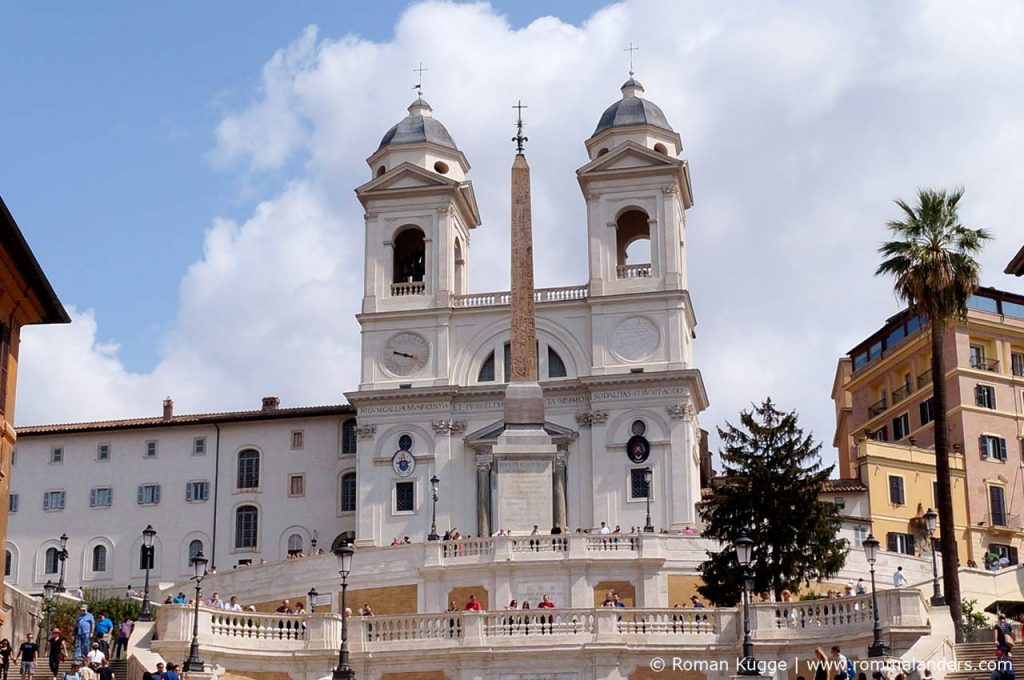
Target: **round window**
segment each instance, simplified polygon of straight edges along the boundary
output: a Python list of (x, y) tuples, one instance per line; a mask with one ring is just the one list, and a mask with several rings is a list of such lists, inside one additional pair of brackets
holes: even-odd
[(631, 433), (636, 436), (641, 436), (645, 434), (647, 428), (645, 423), (641, 420), (637, 420), (632, 423), (631, 428)]
[(407, 434), (404, 434), (399, 437), (398, 443), (399, 449), (406, 452), (410, 451), (413, 443), (411, 436)]

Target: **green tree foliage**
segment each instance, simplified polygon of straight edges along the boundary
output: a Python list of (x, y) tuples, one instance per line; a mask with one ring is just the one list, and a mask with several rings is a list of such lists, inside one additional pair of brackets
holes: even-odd
[(949, 465), (946, 383), (937, 377), (946, 375), (944, 348), (945, 331), (951, 322), (966, 318), (968, 300), (980, 283), (980, 268), (975, 258), (991, 235), (985, 229), (970, 229), (960, 223), (957, 208), (965, 190), (960, 188), (950, 192), (919, 189), (917, 206), (911, 206), (902, 200), (896, 200), (904, 219), (890, 221), (887, 226), (894, 240), (882, 244), (878, 249), (883, 258), (875, 274), (893, 276), (895, 295), (909, 306), (910, 312), (924, 314), (929, 321), (931, 338), (934, 414), (933, 429), (936, 460), (937, 498), (943, 569), (944, 595), (954, 622), (956, 642), (964, 642), (964, 628), (959, 581), (959, 558), (957, 549)]
[(704, 536), (716, 539), (724, 545), (721, 552), (708, 554), (709, 559), (700, 566), (704, 584), (698, 589), (702, 595), (716, 605), (731, 606), (741, 598), (742, 574), (738, 568), (733, 542), (744, 530), (754, 542), (752, 564), (755, 592), (773, 591), (778, 599), (785, 588), (797, 592), (802, 583), (835, 575), (844, 565), (848, 549), (847, 540), (836, 537), (840, 522), (836, 505), (818, 499), (823, 482), (830, 476), (834, 466), (822, 467), (819, 454), (821, 446), (799, 427), (797, 412), (780, 412), (769, 397), (761, 405), (740, 413), (740, 425), (717, 429), (723, 445), (720, 451), (725, 476), (712, 497), (699, 511), (705, 526)]
[[(101, 613), (117, 624), (129, 616), (133, 621), (137, 620), (141, 608), (139, 602), (118, 597), (94, 598), (87, 590), (84, 601), (96, 618)], [(81, 603), (71, 600), (55, 599), (50, 618), (50, 626), (60, 628), (66, 641), (72, 642), (74, 637), (74, 626), (76, 618), (80, 610)], [(44, 640), (49, 637), (49, 631), (41, 631), (40, 639)], [(39, 624), (45, 626), (45, 618)]]

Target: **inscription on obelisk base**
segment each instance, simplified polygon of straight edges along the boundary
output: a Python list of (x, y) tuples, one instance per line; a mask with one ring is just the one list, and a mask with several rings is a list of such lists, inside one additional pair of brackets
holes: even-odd
[(521, 430), (507, 429), (499, 438), (492, 450), (495, 462), (497, 485), (495, 522), (492, 530), (506, 529), (519, 534), (529, 533), (536, 524), (543, 533), (549, 533), (553, 523), (552, 491), (553, 487), (553, 463), (558, 448), (543, 429)]

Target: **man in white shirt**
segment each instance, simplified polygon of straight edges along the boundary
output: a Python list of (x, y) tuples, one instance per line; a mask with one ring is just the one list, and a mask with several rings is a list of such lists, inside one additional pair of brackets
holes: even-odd
[(242, 611), (242, 607), (237, 600), (237, 596), (231, 596), (229, 601), (223, 608), (228, 611)]
[(104, 653), (99, 647), (98, 643), (94, 642), (91, 646), (91, 651), (87, 654), (89, 664), (93, 669), (98, 668), (106, 657)]
[(206, 603), (207, 606), (219, 609), (224, 609), (225, 605), (223, 600), (219, 598), (219, 594), (216, 592), (214, 592)]
[(606, 522), (602, 521), (599, 528), (598, 533), (602, 535), (606, 535), (611, 533), (611, 529), (607, 526)]
[(900, 588), (906, 586), (908, 582), (902, 570), (902, 566), (899, 566), (893, 576), (893, 583), (896, 588)]

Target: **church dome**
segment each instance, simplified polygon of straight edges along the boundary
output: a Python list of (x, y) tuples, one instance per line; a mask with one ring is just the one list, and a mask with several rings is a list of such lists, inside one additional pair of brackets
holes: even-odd
[(607, 108), (602, 115), (592, 136), (612, 128), (619, 127), (642, 125), (651, 125), (674, 133), (661, 109), (655, 104), (641, 97), (644, 92), (642, 84), (631, 76), (621, 87), (622, 98)]
[(409, 114), (387, 132), (381, 140), (378, 150), (391, 145), (413, 144), (428, 142), (453, 149), (457, 149), (455, 142), (443, 124), (431, 115), (432, 110), (430, 105), (420, 96), (408, 108)]

